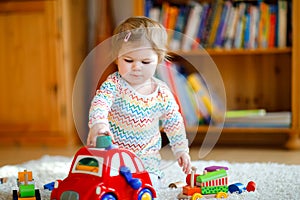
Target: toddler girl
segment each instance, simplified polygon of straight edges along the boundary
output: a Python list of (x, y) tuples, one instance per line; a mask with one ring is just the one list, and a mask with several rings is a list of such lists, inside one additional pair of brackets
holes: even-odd
[(132, 151), (141, 158), (146, 168), (150, 175), (153, 185), (157, 184), (161, 173), (159, 167), (161, 158), (159, 152), (161, 148), (161, 141), (160, 128), (161, 126), (168, 137), (173, 152), (182, 168), (183, 172), (188, 173), (191, 167), (188, 145), (183, 119), (179, 111), (179, 107), (167, 85), (154, 77), (155, 71), (158, 65), (165, 60), (166, 54), (167, 33), (162, 25), (146, 17), (131, 17), (119, 25), (115, 30), (112, 40), (118, 71), (110, 75), (97, 91), (91, 103), (89, 118), (89, 133), (87, 141), (88, 145), (95, 146), (97, 136), (107, 134), (111, 136), (114, 143), (120, 147), (128, 149)]

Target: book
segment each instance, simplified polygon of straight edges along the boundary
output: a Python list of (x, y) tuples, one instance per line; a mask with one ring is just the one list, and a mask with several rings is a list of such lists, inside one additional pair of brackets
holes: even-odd
[(233, 44), (234, 49), (235, 48), (241, 48), (243, 44), (243, 38), (245, 22), (245, 18), (246, 4), (245, 2), (240, 2), (238, 6), (238, 16), (235, 32)]
[(286, 47), (287, 41), (287, 5), (288, 7), (287, 2), (286, 0), (278, 0), (278, 34), (277, 38), (278, 42), (278, 47)]
[(215, 42), (218, 29), (221, 19), (222, 12), (223, 8), (223, 1), (221, 0), (216, 0), (214, 3), (214, 9), (211, 18), (211, 27), (208, 38), (207, 45), (206, 47), (211, 48), (213, 48)]
[(235, 34), (235, 30), (237, 25), (239, 15), (237, 7), (232, 7), (232, 10), (231, 8), (228, 21), (228, 25), (225, 32), (224, 43), (223, 45), (225, 49), (232, 49)]
[(225, 116), (227, 118), (246, 117), (249, 116), (262, 116), (266, 115), (266, 110), (264, 109), (248, 109), (246, 110), (232, 110), (226, 111)]
[(270, 14), (270, 18), (269, 35), (268, 47), (271, 48), (275, 47), (276, 36), (276, 32), (277, 16), (277, 5), (270, 5), (269, 10)]
[(210, 5), (208, 3), (204, 2), (202, 5), (202, 10), (200, 18), (201, 18), (201, 19), (197, 35), (195, 40), (194, 41), (194, 45), (193, 43), (192, 49), (202, 48), (201, 45), (202, 41), (203, 43), (204, 32), (207, 21), (207, 17), (210, 9)]
[(260, 2), (259, 8), (260, 10), (260, 16), (258, 41), (259, 41), (258, 46), (261, 48), (267, 48), (268, 46), (268, 41), (270, 25), (270, 19), (269, 6), (268, 4), (264, 2)]
[(221, 2), (221, 0), (213, 0), (210, 5), (207, 15), (205, 26), (203, 30), (202, 41), (202, 45), (204, 48), (208, 48), (210, 47), (209, 44), (211, 36), (210, 37), (213, 28), (213, 24), (215, 23), (219, 23), (215, 20), (219, 6), (219, 5)]
[(150, 17), (150, 13), (152, 8), (153, 8), (153, 4), (152, 0), (144, 0), (144, 14), (146, 17)]
[(254, 49), (257, 48), (258, 33), (259, 19), (259, 11), (257, 6), (253, 5), (251, 5), (250, 8), (250, 30), (249, 47), (250, 49)]
[(187, 80), (193, 89), (196, 95), (198, 100), (197, 102), (200, 110), (199, 110), (204, 119), (205, 122), (208, 123), (210, 122), (213, 109), (211, 98), (211, 97), (205, 84), (200, 74), (198, 73), (192, 73), (187, 76)]
[(246, 4), (245, 14), (244, 17), (245, 21), (244, 28), (243, 43), (243, 47), (246, 49), (249, 49), (250, 47), (250, 29), (251, 19), (251, 15), (250, 11), (251, 7), (249, 4)]
[(163, 26), (167, 29), (169, 25), (169, 21), (170, 19), (169, 17), (170, 13), (169, 8), (170, 10), (170, 6), (168, 2), (163, 2), (161, 10), (161, 17), (160, 21)]
[(168, 13), (169, 11), (168, 16), (168, 23), (166, 27), (168, 35), (168, 44), (170, 44), (170, 42), (173, 37), (174, 31), (176, 25), (178, 14), (179, 16), (179, 11), (178, 7), (174, 6), (169, 6)]
[(192, 48), (193, 41), (196, 39), (198, 30), (200, 25), (201, 20), (200, 20), (202, 9), (202, 5), (199, 3), (195, 2), (191, 2), (191, 9), (188, 18), (185, 30), (185, 34), (183, 38), (182, 39), (182, 50), (186, 51), (187, 50), (191, 50)]
[(190, 10), (190, 6), (185, 6), (181, 5), (179, 9), (179, 13), (177, 18), (174, 31), (173, 36), (170, 41), (169, 46), (170, 49), (173, 50), (178, 50), (181, 48), (182, 34), (184, 31), (186, 23)]
[(274, 128), (286, 128), (290, 127), (291, 123), (291, 112), (285, 111), (287, 112), (284, 111), (280, 112), (267, 112), (263, 115), (254, 115), (248, 116), (234, 117), (230, 118), (230, 117), (225, 118), (224, 127), (245, 127)]
[(156, 7), (154, 7), (150, 9), (149, 14), (149, 18), (153, 19), (155, 21), (160, 22), (160, 18), (161, 12), (160, 8)]
[(214, 48), (221, 48), (223, 45), (223, 43), (225, 35), (226, 28), (228, 24), (227, 23), (229, 19), (230, 15), (230, 12), (232, 7), (232, 3), (230, 1), (226, 1), (223, 6), (222, 14), (221, 15), (220, 22), (218, 27), (216, 36), (214, 44)]

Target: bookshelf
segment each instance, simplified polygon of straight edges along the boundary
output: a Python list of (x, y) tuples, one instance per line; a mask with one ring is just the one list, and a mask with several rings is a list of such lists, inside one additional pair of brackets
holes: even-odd
[[(288, 135), (288, 139), (285, 143), (285, 147), (289, 149), (300, 149), (300, 143), (299, 137), (300, 133), (300, 86), (299, 82), (300, 68), (300, 62), (297, 58), (300, 54), (300, 40), (297, 35), (300, 31), (299, 26), (295, 19), (300, 18), (300, 2), (295, 0), (289, 0), (286, 2), (292, 2), (292, 29), (291, 33), (292, 39), (292, 44), (288, 44), (283, 47), (266, 47), (229, 49), (219, 48), (206, 48), (206, 50), (216, 64), (220, 72), (224, 82), (227, 99), (227, 109), (254, 109), (263, 108), (270, 112), (287, 111), (291, 112), (292, 117), (290, 127), (281, 128), (267, 127), (263, 128), (251, 127), (232, 127), (223, 129), (223, 133), (238, 133), (255, 134), (259, 133), (270, 134), (270, 139), (272, 139), (272, 134), (283, 133)], [(189, 73), (195, 72), (195, 68), (176, 55), (183, 55), (196, 62), (204, 52), (195, 48), (190, 50), (177, 50), (174, 55), (176, 60), (183, 63)], [(197, 127), (188, 127), (186, 131), (196, 131), (200, 133), (204, 133), (208, 130), (206, 126), (201, 126)], [(173, 1), (169, 0), (164, 2), (180, 4), (188, 3), (190, 1)], [(141, 0), (141, 10), (144, 11), (145, 5), (148, 1)], [(250, 3), (256, 1), (246, 1)], [(273, 3), (278, 1), (268, 1)]]

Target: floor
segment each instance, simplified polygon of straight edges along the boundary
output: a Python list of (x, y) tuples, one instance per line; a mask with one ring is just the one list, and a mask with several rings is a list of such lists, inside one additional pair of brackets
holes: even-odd
[[(259, 147), (255, 148), (245, 147), (230, 147), (216, 147), (211, 151), (209, 151), (205, 157), (201, 156), (201, 160), (217, 160), (215, 161), (225, 160), (231, 162), (273, 162), (289, 164), (300, 164), (300, 151), (291, 151), (283, 149), (277, 148), (272, 149), (270, 148), (263, 148)], [(79, 147), (72, 147), (64, 148), (60, 147), (56, 148), (25, 147), (24, 147), (0, 147), (0, 166), (18, 164), (34, 159), (38, 159), (44, 155), (52, 155), (73, 156), (76, 151)], [(199, 160), (199, 147), (191, 147), (190, 153), (192, 160)], [(169, 150), (163, 149), (164, 153), (163, 154), (164, 158), (172, 159), (172, 156)]]

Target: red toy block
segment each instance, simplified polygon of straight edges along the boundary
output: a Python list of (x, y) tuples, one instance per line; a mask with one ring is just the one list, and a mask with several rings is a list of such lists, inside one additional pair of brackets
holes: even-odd
[[(188, 174), (186, 177), (186, 184), (190, 185), (191, 183), (191, 174)], [(194, 185), (196, 185), (196, 179), (198, 175), (199, 177), (199, 174), (194, 174)]]

